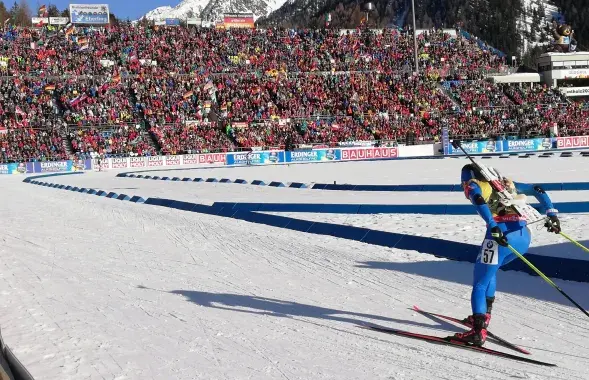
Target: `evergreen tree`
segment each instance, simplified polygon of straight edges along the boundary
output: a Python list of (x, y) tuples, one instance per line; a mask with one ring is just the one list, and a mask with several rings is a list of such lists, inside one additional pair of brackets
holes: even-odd
[(10, 18), (10, 15), (3, 1), (0, 1), (0, 27), (3, 25), (6, 20)]
[(69, 8), (70, 7), (66, 8), (61, 12), (60, 17), (65, 17), (69, 18), (70, 16)]
[(60, 12), (56, 5), (52, 4), (49, 4), (47, 12), (49, 17), (58, 17), (60, 16)]
[(31, 22), (32, 12), (28, 4), (27, 0), (21, 0), (16, 13), (15, 18), (15, 24), (21, 26), (30, 26)]

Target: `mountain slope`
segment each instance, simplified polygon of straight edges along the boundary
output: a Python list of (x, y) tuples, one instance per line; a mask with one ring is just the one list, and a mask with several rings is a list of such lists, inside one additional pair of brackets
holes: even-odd
[(184, 0), (174, 7), (170, 6), (165, 6), (159, 7), (145, 14), (142, 18), (150, 20), (159, 20), (169, 18), (175, 18), (184, 19), (193, 17), (213, 21), (221, 18), (223, 13), (253, 13), (256, 17), (265, 16), (281, 7), (285, 0)]
[[(452, 28), (458, 25), (509, 55), (518, 55), (539, 43), (551, 41), (550, 31), (542, 27), (549, 24), (551, 17), (557, 14), (557, 8), (551, 0), (415, 0), (417, 28), (441, 27)], [(278, 26), (293, 27), (298, 26), (319, 27), (323, 26), (327, 15), (331, 14), (332, 20), (330, 26), (334, 28), (356, 28), (366, 15), (361, 3), (354, 0), (326, 0), (320, 1), (300, 0), (285, 3), (279, 10), (258, 21), (260, 26)], [(403, 27), (411, 23), (411, 4), (409, 0), (372, 0), (375, 8), (368, 16), (368, 26), (377, 28), (398, 26)]]

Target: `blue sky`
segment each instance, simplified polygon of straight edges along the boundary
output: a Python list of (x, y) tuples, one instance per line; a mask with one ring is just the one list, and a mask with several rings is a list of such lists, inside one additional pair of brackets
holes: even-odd
[[(70, 3), (81, 4), (109, 4), (110, 11), (120, 18), (125, 19), (128, 17), (133, 20), (138, 18), (154, 8), (167, 5), (172, 6), (177, 6), (182, 0), (114, 0), (110, 1), (106, 0), (101, 1), (67, 0), (28, 0), (31, 7), (34, 11), (38, 9), (38, 5), (47, 4), (45, 5), (54, 4), (61, 10), (68, 8)], [(9, 10), (15, 0), (3, 0)]]

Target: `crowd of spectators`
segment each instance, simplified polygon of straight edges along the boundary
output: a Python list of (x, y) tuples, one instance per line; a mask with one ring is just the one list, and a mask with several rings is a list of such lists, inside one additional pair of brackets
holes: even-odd
[(54, 130), (39, 130), (28, 128), (12, 129), (0, 134), (0, 162), (21, 162), (39, 160), (43, 161), (56, 160), (61, 160), (67, 158), (67, 154), (61, 137), (58, 131)]
[(138, 126), (134, 125), (123, 125), (118, 127), (100, 128), (100, 129), (92, 127), (88, 128), (80, 128), (71, 132), (69, 137), (74, 151), (79, 155), (85, 157), (90, 157), (94, 154), (113, 156), (124, 156), (132, 153), (142, 156), (156, 155), (156, 150), (150, 143), (146, 132)]
[(587, 105), (572, 104), (556, 90), (539, 85), (498, 85), (484, 79), (486, 74), (507, 71), (504, 59), (479, 45), (478, 41), (438, 30), (427, 31), (417, 37), (420, 74), (413, 74), (413, 35), (395, 29), (342, 31), (330, 29), (320, 30), (224, 30), (123, 23), (109, 28), (19, 29), (8, 27), (0, 33), (0, 74), (6, 76), (0, 83), (0, 128), (5, 146), (18, 137), (19, 152), (3, 155), (4, 160), (38, 153), (40, 157), (65, 154), (61, 143), (55, 143), (66, 127), (73, 152), (82, 156), (92, 153), (149, 155), (159, 153), (172, 154), (305, 144), (336, 144), (356, 141), (401, 140), (411, 134), (417, 142), (438, 141), (443, 127), (449, 127), (451, 135), (483, 137), (522, 134), (547, 134), (550, 127), (558, 126), (561, 134), (587, 133)]

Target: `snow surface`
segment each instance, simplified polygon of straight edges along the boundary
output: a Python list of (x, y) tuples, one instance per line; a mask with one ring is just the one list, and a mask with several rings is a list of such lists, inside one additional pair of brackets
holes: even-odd
[[(367, 321), (413, 331), (444, 336), (461, 329), (429, 319), (410, 310), (411, 305), (460, 317), (468, 315), (472, 264), (440, 259), (413, 251), (386, 248), (325, 236), (318, 236), (226, 218), (119, 201), (21, 183), (22, 177), (2, 177), (0, 210), (8, 227), (1, 230), (0, 293), (2, 297), (0, 324), (6, 342), (37, 379), (480, 379), (586, 379), (589, 357), (587, 318), (541, 279), (518, 272), (500, 272), (498, 282), (498, 294), (491, 327), (495, 333), (530, 349), (535, 359), (555, 362), (559, 368), (546, 368), (467, 351), (361, 330), (353, 325)], [(146, 197), (155, 196), (206, 203), (216, 201), (363, 203), (442, 202), (464, 202), (460, 194), (362, 193), (267, 188), (244, 185), (153, 181), (115, 177), (116, 171), (50, 178), (50, 181), (97, 188)], [(158, 172), (158, 175), (226, 177), (230, 178), (361, 183), (455, 183), (463, 160), (449, 159), (264, 167)], [(371, 228), (449, 238), (477, 243), (482, 235), (475, 217), (445, 217), (452, 230), (446, 232), (439, 216), (415, 215), (376, 215), (363, 218), (353, 223), (372, 223)], [(589, 181), (589, 169), (578, 159), (532, 159), (492, 160), (493, 165), (520, 180), (542, 182)], [(557, 284), (584, 307), (589, 308), (589, 284), (556, 280)], [(585, 214), (567, 218), (580, 238), (587, 231)], [(582, 195), (571, 192), (551, 193), (565, 200), (568, 195), (579, 200)], [(319, 215), (340, 223), (342, 215)], [(488, 342), (489, 348), (507, 350)], [(396, 224), (386, 217), (402, 218)]]

